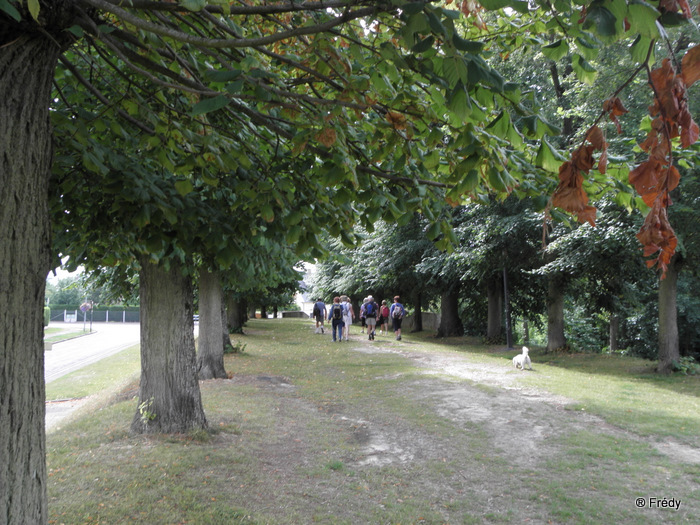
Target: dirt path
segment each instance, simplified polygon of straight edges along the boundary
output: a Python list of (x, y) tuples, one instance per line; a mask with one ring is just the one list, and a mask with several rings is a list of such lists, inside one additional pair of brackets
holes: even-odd
[[(469, 355), (422, 351), (418, 343), (378, 344), (356, 340), (336, 348), (366, 354), (369, 365), (373, 355), (391, 353), (409, 360), (419, 370), (368, 378), (383, 383), (386, 395), (380, 398), (347, 392), (349, 397), (319, 405), (299, 395), (295, 384), (281, 376), (233, 376), (232, 383), (259, 388), (274, 405), (274, 432), (264, 426), (266, 438), (254, 455), (262, 467), (256, 490), (246, 491), (244, 497), (251, 509), (275, 514), (269, 523), (412, 523), (457, 524), (475, 523), (586, 524), (624, 524), (697, 523), (700, 451), (679, 443), (657, 443), (610, 424), (599, 417), (568, 407), (570, 400), (522, 385), (520, 379), (530, 372), (517, 372), (507, 365), (477, 363)], [(649, 508), (654, 497), (680, 500), (680, 509)], [(324, 464), (335, 472), (322, 473), (318, 466)], [(645, 498), (645, 508), (637, 506), (638, 498)]]
[[(505, 450), (517, 443), (522, 453), (515, 455), (514, 460), (522, 464), (534, 463), (537, 457), (547, 455), (547, 439), (561, 434), (563, 427), (573, 427), (581, 430), (593, 428), (600, 432), (642, 442), (648, 442), (659, 452), (678, 462), (700, 465), (700, 450), (683, 444), (671, 441), (649, 441), (632, 433), (609, 424), (599, 417), (582, 412), (566, 410), (566, 406), (573, 402), (567, 398), (523, 386), (519, 381), (519, 375), (531, 373), (529, 370), (509, 373), (501, 366), (466, 361), (463, 357), (448, 354), (426, 353), (414, 349), (404, 350), (383, 346), (356, 347), (357, 351), (369, 353), (388, 352), (401, 355), (413, 361), (416, 366), (424, 369), (426, 375), (441, 377), (447, 380), (444, 389), (425, 391), (424, 396), (432, 400), (441, 415), (458, 423), (477, 422), (488, 425), (496, 446)], [(456, 382), (450, 384), (450, 378), (471, 381), (472, 385)], [(494, 387), (487, 391), (483, 386)]]

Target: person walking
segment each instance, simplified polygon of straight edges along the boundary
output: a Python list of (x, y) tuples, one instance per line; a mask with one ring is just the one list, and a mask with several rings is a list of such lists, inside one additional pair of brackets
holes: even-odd
[(403, 305), (399, 302), (401, 297), (395, 295), (394, 301), (390, 309), (390, 316), (392, 320), (392, 324), (395, 335), (397, 341), (401, 341), (401, 330), (402, 320), (405, 315), (405, 310)]
[(320, 297), (314, 305), (312, 314), (315, 318), (316, 322), (316, 327), (315, 334), (324, 334), (324, 321), (327, 312), (325, 304)]
[(380, 327), (380, 334), (388, 335), (388, 324), (390, 316), (390, 310), (388, 306), (386, 300), (382, 300), (382, 303), (380, 309), (380, 313), (379, 318), (377, 323)]
[(365, 321), (367, 326), (368, 340), (374, 340), (375, 336), (376, 328), (376, 321), (378, 306), (374, 300), (374, 299), (371, 295), (367, 297), (367, 302), (365, 305)]
[[(344, 322), (343, 321), (343, 307), (340, 303), (340, 297), (336, 296), (333, 300), (333, 303), (330, 308), (330, 312), (328, 318), (332, 323), (332, 334), (333, 342), (341, 342), (342, 338)], [(337, 333), (337, 339), (336, 336), (336, 331)]]
[(366, 321), (366, 314), (365, 310), (367, 302), (368, 302), (368, 298), (364, 298), (363, 303), (360, 308), (360, 316), (362, 331), (362, 333), (365, 333)]
[(350, 302), (348, 296), (344, 295), (341, 298), (341, 304), (344, 308), (344, 314), (343, 319), (344, 323), (343, 330), (343, 336), (345, 341), (348, 341), (349, 337), (349, 326), (353, 323), (354, 317), (354, 311)]

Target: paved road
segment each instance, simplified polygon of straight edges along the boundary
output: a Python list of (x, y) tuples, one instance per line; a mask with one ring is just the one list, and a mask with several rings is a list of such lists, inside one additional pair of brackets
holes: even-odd
[[(140, 343), (140, 323), (92, 323), (93, 333), (52, 345), (52, 351), (45, 351), (45, 382), (49, 383), (62, 376)], [(61, 420), (68, 416), (86, 400), (80, 399), (71, 399), (60, 401), (46, 402), (46, 419), (45, 424), (47, 431), (57, 426)], [(72, 330), (82, 330), (82, 323), (50, 323), (50, 327), (70, 328)], [(195, 323), (195, 338), (198, 334), (198, 323)]]
[[(53, 344), (52, 350), (45, 352), (45, 382), (49, 383), (69, 373), (140, 343), (140, 323), (92, 323), (93, 332), (71, 340)], [(67, 417), (86, 400), (80, 399), (47, 402), (45, 425), (47, 431), (57, 427), (62, 420)], [(48, 326), (79, 330), (83, 328), (82, 323), (52, 323)]]
[[(53, 344), (52, 350), (45, 352), (45, 380), (47, 384), (62, 376), (140, 343), (140, 323), (92, 323), (93, 332), (77, 338), (62, 342)], [(83, 327), (82, 323), (52, 323), (48, 327), (63, 327), (80, 331)]]

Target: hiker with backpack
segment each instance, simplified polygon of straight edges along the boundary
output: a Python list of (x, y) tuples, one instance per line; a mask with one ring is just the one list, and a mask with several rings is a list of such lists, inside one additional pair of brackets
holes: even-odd
[(326, 308), (325, 304), (320, 297), (314, 305), (312, 314), (316, 321), (316, 329), (315, 333), (317, 334), (321, 333), (322, 335), (324, 332), (324, 321), (326, 314)]
[[(332, 332), (333, 342), (342, 342), (342, 336), (344, 323), (343, 319), (344, 313), (343, 305), (340, 304), (340, 297), (335, 297), (331, 306), (328, 318), (332, 323)], [(336, 337), (336, 329), (337, 331), (337, 340)]]
[(382, 300), (381, 306), (379, 310), (379, 318), (377, 323), (380, 327), (380, 334), (388, 335), (388, 324), (390, 316), (390, 310), (388, 306), (386, 300)]
[(399, 302), (400, 298), (399, 296), (394, 296), (394, 301), (390, 309), (390, 316), (392, 320), (392, 323), (397, 342), (401, 340), (401, 328), (402, 320), (405, 315), (405, 310), (403, 305)]
[(375, 336), (376, 326), (376, 321), (378, 306), (371, 295), (367, 297), (367, 301), (365, 304), (365, 322), (367, 326), (368, 340), (374, 340)]

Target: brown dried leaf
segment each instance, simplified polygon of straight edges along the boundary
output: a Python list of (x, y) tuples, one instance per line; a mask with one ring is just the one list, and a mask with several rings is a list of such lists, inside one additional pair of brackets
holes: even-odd
[(589, 129), (587, 133), (586, 138), (596, 150), (600, 150), (605, 149), (606, 143), (604, 135), (601, 129), (596, 125)]
[(654, 159), (649, 159), (638, 166), (629, 173), (628, 179), (638, 193), (643, 196), (651, 192), (655, 192), (662, 172), (662, 165), (661, 161)]
[(700, 45), (697, 45), (689, 50), (684, 56), (681, 63), (683, 81), (688, 88), (695, 82), (700, 79)]
[(602, 153), (599, 159), (598, 164), (598, 170), (601, 174), (605, 174), (607, 170), (608, 160), (607, 147)]
[(337, 139), (336, 131), (332, 128), (325, 128), (317, 134), (317, 140), (324, 146), (329, 148), (334, 145)]
[(580, 223), (588, 222), (592, 227), (595, 227), (596, 208), (592, 206), (585, 206), (582, 210), (577, 213), (577, 218)]

